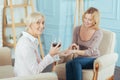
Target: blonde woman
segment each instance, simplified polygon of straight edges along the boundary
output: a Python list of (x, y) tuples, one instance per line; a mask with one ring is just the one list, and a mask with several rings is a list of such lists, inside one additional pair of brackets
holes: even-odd
[[(95, 7), (91, 7), (83, 14), (82, 21), (83, 22), (82, 25), (79, 26), (74, 29), (73, 38), (73, 43), (70, 47), (71, 52), (75, 53), (72, 55), (76, 56), (77, 54), (77, 57), (70, 61), (66, 63), (66, 80), (83, 80), (82, 77), (82, 69), (92, 69), (93, 67), (93, 63), (96, 58), (100, 55), (99, 49), (98, 48), (101, 41), (103, 35), (102, 32), (99, 27), (99, 22), (100, 18), (99, 17), (99, 13), (98, 9), (94, 8)], [(76, 50), (71, 50), (74, 49)]]
[[(33, 13), (31, 13), (26, 19), (26, 31), (23, 32), (22, 35), (18, 41), (17, 46), (16, 44), (15, 55), (15, 62), (14, 71), (16, 76), (23, 76), (37, 74), (41, 73), (48, 65), (54, 62), (59, 59), (59, 55), (58, 54), (60, 49), (59, 44), (61, 43), (58, 43), (54, 48), (52, 45), (49, 51), (48, 55), (46, 55), (42, 61), (41, 57), (39, 56), (38, 47), (38, 38), (37, 40), (38, 35), (41, 35), (44, 29), (44, 24), (45, 20), (44, 16), (40, 13), (36, 12)], [(65, 57), (64, 53), (63, 54)]]

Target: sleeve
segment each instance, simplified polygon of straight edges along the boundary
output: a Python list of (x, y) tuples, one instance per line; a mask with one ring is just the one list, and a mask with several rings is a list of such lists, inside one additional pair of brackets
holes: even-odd
[(54, 55), (56, 56), (53, 56), (54, 61), (59, 61), (60, 59), (59, 55)]
[(54, 62), (54, 60), (49, 54), (45, 56), (43, 60), (41, 60), (39, 64), (38, 64), (34, 50), (34, 49), (35, 48), (31, 47), (26, 46), (26, 50), (24, 52), (24, 59), (25, 67), (26, 65), (27, 69), (29, 69), (29, 71), (33, 74), (38, 74), (44, 70), (48, 65)]
[(85, 49), (85, 56), (99, 56), (100, 54), (98, 48), (103, 36), (103, 34), (101, 30), (97, 33), (96, 34), (90, 45), (86, 51)]
[(78, 33), (77, 35), (79, 27), (75, 27), (73, 32), (73, 36), (72, 43), (76, 43), (77, 45)]

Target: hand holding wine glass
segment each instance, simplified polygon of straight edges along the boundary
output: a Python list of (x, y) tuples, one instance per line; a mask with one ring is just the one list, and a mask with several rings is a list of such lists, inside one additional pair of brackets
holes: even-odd
[(52, 56), (53, 56), (59, 53), (60, 51), (61, 46), (61, 42), (57, 39), (55, 38), (51, 45), (51, 48), (49, 52), (51, 55)]
[(52, 46), (54, 47), (59, 43), (58, 47), (61, 47), (61, 42), (59, 37), (54, 37), (56, 36), (53, 37)]
[[(58, 43), (58, 42), (54, 42), (52, 44), (53, 47), (56, 47), (56, 46), (58, 47), (61, 47), (61, 43)], [(58, 45), (58, 46), (57, 46)]]

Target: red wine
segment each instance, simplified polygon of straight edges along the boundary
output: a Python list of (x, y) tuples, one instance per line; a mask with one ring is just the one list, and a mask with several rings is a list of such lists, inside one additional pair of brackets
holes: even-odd
[[(52, 46), (54, 47), (58, 45), (57, 44), (59, 43), (53, 43)], [(62, 45), (60, 44), (58, 46), (59, 47)]]

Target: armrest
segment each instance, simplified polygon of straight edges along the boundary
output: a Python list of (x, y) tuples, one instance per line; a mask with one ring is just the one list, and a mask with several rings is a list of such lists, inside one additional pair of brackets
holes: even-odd
[(0, 66), (0, 79), (1, 80), (1, 78), (7, 78), (14, 77), (14, 67), (13, 69), (12, 65), (7, 65), (3, 66)]
[(50, 72), (46, 73), (41, 73), (36, 75), (24, 76), (18, 77), (6, 78), (0, 80), (58, 80), (57, 75), (57, 74), (53, 72)]
[(12, 65), (12, 61), (11, 58), (10, 49), (7, 47), (1, 47), (0, 50), (0, 66), (7, 65)]
[(94, 62), (94, 66), (95, 68), (97, 64), (97, 68), (99, 65), (99, 70), (103, 69), (104, 68), (109, 66), (110, 65), (115, 64), (118, 58), (118, 54), (116, 53), (109, 53), (111, 54), (106, 54), (97, 58)]

